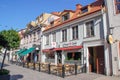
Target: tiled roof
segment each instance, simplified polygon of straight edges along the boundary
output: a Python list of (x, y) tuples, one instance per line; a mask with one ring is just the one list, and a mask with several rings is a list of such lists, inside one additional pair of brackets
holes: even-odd
[(61, 12), (51, 12), (51, 14), (58, 16), (60, 16)]
[[(73, 14), (73, 16), (69, 19), (63, 22), (61, 20), (63, 19), (60, 18), (54, 21), (54, 23), (55, 21), (54, 26), (48, 25), (50, 26), (46, 26), (44, 31), (46, 31), (54, 28), (69, 22), (75, 20), (84, 16), (86, 16), (90, 14), (94, 13), (101, 10), (103, 5), (103, 0), (98, 0), (86, 6), (83, 6), (83, 8), (80, 4), (79, 8), (76, 8), (76, 11), (70, 10), (65, 10), (59, 15), (61, 15), (65, 12), (72, 12)], [(83, 13), (82, 10), (86, 9), (86, 7), (88, 11), (87, 11)], [(78, 3), (77, 5), (79, 5)]]

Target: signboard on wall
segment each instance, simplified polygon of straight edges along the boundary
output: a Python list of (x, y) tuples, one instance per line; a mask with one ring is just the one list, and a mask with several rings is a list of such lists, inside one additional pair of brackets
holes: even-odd
[(77, 42), (71, 42), (63, 44), (63, 47), (75, 46), (77, 46)]
[(56, 48), (56, 42), (51, 42), (51, 46), (52, 48)]

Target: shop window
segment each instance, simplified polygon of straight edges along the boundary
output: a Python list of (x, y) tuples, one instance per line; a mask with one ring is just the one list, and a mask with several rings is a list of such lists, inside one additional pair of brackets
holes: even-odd
[(78, 39), (78, 26), (74, 26), (73, 28), (72, 26), (72, 39)]
[(115, 0), (115, 3), (116, 13), (120, 13), (120, 0)]
[(86, 29), (86, 37), (93, 37), (94, 35), (94, 22), (92, 21), (87, 22), (85, 23)]
[(67, 53), (66, 61), (67, 60), (81, 60), (81, 52), (76, 52), (72, 53)]
[(47, 53), (47, 58), (50, 59), (55, 59), (55, 56), (51, 51), (48, 55)]

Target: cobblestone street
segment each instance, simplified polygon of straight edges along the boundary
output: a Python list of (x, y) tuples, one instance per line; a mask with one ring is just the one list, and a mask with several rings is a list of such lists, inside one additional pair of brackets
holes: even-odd
[[(21, 67), (23, 66), (14, 65), (16, 64), (11, 64), (6, 61), (5, 60), (4, 68), (8, 69), (9, 70), (10, 70), (11, 79), (9, 80), (120, 80), (120, 77), (105, 76), (103, 75), (92, 73), (89, 74), (85, 73), (80, 74), (76, 75), (68, 76), (64, 78), (51, 74), (46, 73), (37, 71), (35, 70), (30, 69), (26, 68)], [(0, 65), (2, 61), (2, 58), (0, 55)]]
[(9, 80), (119, 80), (120, 78), (120, 77), (116, 77), (106, 76), (98, 74), (92, 73), (88, 74), (84, 73), (76, 75), (68, 76), (64, 78), (50, 74), (42, 72), (35, 71), (31, 69), (24, 68), (21, 66), (14, 65), (10, 64), (9, 64), (4, 67), (9, 70), (10, 70), (11, 79)]

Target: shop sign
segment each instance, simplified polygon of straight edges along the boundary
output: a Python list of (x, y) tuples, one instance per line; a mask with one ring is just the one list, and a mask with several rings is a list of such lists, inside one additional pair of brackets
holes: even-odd
[(63, 44), (63, 47), (75, 46), (77, 46), (77, 42), (71, 42)]
[(52, 48), (56, 48), (56, 42), (51, 42), (51, 46)]

